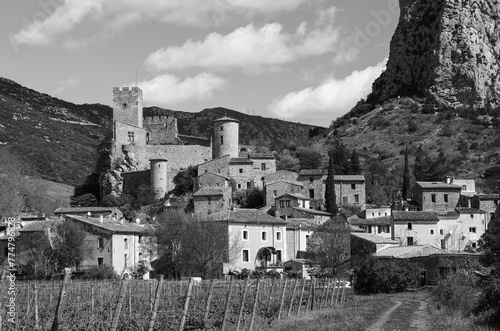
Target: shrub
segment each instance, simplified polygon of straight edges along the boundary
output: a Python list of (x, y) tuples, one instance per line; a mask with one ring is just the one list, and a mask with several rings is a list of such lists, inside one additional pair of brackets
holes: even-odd
[(409, 287), (414, 286), (417, 279), (417, 269), (407, 261), (401, 260), (381, 261), (372, 257), (370, 257), (364, 261), (360, 267), (354, 270), (354, 275), (355, 279), (354, 286), (354, 290), (359, 294), (382, 293), (393, 293), (405, 291)]
[(96, 279), (100, 280), (105, 279), (114, 279), (119, 278), (119, 277), (111, 266), (107, 265), (103, 265), (99, 266), (95, 266), (85, 271), (85, 272), (82, 277), (82, 279)]
[(458, 311), (462, 314), (467, 314), (471, 312), (478, 303), (479, 288), (475, 285), (477, 281), (477, 277), (469, 270), (460, 269), (450, 273), (445, 277), (440, 280), (438, 286), (433, 290), (433, 295), (438, 304)]

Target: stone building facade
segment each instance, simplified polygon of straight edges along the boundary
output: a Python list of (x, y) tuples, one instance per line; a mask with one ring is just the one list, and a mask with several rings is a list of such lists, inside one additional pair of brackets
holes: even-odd
[(492, 220), (496, 220), (500, 219), (500, 194), (478, 194), (473, 196), (471, 200), (471, 207), (474, 208), (485, 211), (485, 214), (487, 225), (490, 226)]
[(276, 197), (280, 196), (287, 193), (294, 194), (301, 193), (302, 189), (302, 184), (296, 181), (278, 180), (278, 181), (266, 183), (264, 188), (265, 200), (266, 206), (270, 206), (274, 204)]
[(412, 190), (412, 198), (420, 207), (422, 211), (431, 211), (442, 212), (453, 211), (459, 206), (460, 197), (462, 186), (440, 182), (416, 182)]

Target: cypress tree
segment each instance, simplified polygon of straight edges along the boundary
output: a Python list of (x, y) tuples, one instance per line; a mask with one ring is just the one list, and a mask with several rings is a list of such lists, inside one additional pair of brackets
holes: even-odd
[(402, 198), (405, 202), (409, 197), (410, 181), (410, 172), (408, 158), (408, 149), (407, 145), (405, 149), (404, 170), (403, 181), (402, 194)]
[(327, 175), (325, 195), (325, 201), (326, 211), (334, 216), (337, 214), (337, 210), (335, 190), (334, 183), (334, 152), (335, 151), (331, 150), (328, 152), (329, 158), (328, 175)]

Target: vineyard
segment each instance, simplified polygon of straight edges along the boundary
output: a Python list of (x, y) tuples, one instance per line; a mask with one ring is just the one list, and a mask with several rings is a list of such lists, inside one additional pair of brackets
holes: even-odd
[(345, 282), (332, 279), (303, 280), (299, 279), (252, 279), (242, 280), (170, 281), (161, 279), (145, 281), (141, 280), (73, 281), (66, 277), (65, 281), (38, 281), (16, 282), (16, 326), (8, 321), (6, 282), (1, 284), (0, 330), (142, 330), (260, 330), (269, 326), (276, 320), (303, 314), (308, 311), (329, 307), (343, 303), (352, 297), (352, 289), (344, 286)]

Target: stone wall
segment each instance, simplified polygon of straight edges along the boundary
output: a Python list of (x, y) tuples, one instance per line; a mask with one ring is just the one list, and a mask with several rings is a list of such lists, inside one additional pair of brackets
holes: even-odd
[(286, 193), (300, 193), (302, 188), (300, 185), (287, 182), (283, 181), (279, 181), (274, 183), (271, 183), (265, 186), (265, 202), (267, 206), (275, 204), (275, 198), (282, 195)]
[[(365, 185), (364, 181), (338, 181), (336, 180), (334, 184), (337, 204), (338, 208), (344, 205), (355, 205), (359, 206), (363, 210), (366, 202)], [(356, 195), (357, 197), (357, 203), (356, 200)]]
[(129, 87), (113, 87), (113, 120), (118, 121), (142, 128), (143, 126), (143, 97), (142, 90), (137, 87), (127, 88)]
[(214, 159), (212, 160), (198, 165), (198, 175), (200, 175), (204, 173), (209, 172), (222, 175), (223, 176), (228, 177), (229, 175), (229, 165), (230, 157), (227, 155), (220, 158)]
[(114, 155), (121, 155), (121, 146), (133, 144), (137, 146), (142, 146), (146, 145), (146, 129), (141, 128), (117, 121), (114, 121), (114, 128), (113, 133), (115, 144), (115, 148)]
[(147, 131), (148, 135), (148, 144), (153, 145), (157, 145), (178, 144), (178, 136), (177, 121), (174, 117), (168, 116), (155, 116), (151, 117), (144, 117), (144, 126)]
[[(418, 185), (414, 185), (412, 192), (413, 199), (420, 205), (422, 211), (437, 211), (441, 212), (450, 211), (454, 211), (458, 205), (460, 198), (460, 190), (442, 190), (437, 189), (433, 190), (429, 189), (424, 189)], [(445, 195), (447, 195), (448, 202), (445, 202)], [(435, 202), (432, 201), (433, 195), (435, 195)]]
[(229, 165), (229, 177), (235, 181), (236, 185), (236, 189), (250, 189), (254, 187), (254, 181), (253, 164), (252, 162), (246, 163), (232, 163), (232, 161)]
[(264, 178), (268, 175), (276, 172), (276, 160), (273, 158), (252, 158), (250, 159), (253, 163), (254, 180), (253, 178), (254, 185), (260, 189), (263, 189), (264, 185)]

